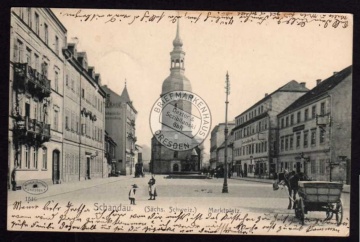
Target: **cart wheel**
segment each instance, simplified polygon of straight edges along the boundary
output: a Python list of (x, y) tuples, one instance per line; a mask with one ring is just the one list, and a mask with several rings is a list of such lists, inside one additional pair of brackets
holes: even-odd
[(302, 225), (304, 225), (304, 216), (305, 212), (304, 203), (302, 198), (299, 198), (298, 204), (299, 208), (299, 218), (301, 222)]
[(330, 220), (333, 218), (334, 210), (334, 205), (332, 204), (328, 204), (327, 208), (325, 221)]
[(335, 211), (337, 224), (338, 226), (342, 223), (343, 215), (343, 210), (342, 201), (340, 200), (336, 205), (336, 209)]

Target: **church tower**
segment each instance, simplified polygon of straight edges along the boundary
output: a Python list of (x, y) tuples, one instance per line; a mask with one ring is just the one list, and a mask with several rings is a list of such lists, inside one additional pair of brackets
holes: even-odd
[[(152, 138), (151, 149), (151, 158), (150, 169), (152, 173), (159, 174), (182, 173), (197, 173), (200, 169), (200, 164), (199, 155), (200, 151), (198, 147), (189, 150), (177, 151), (170, 149), (159, 143), (155, 136)], [(185, 75), (185, 53), (183, 50), (183, 42), (180, 36), (180, 31), (179, 22), (178, 20), (175, 39), (173, 41), (173, 49), (170, 53), (170, 74), (163, 82), (160, 96), (162, 97), (169, 92), (178, 91), (183, 91), (192, 92), (192, 88), (189, 80)], [(180, 138), (179, 132), (170, 127), (171, 118), (166, 117), (167, 112), (163, 110), (161, 118), (162, 120), (161, 133), (165, 135), (170, 140), (175, 141)], [(183, 100), (175, 100), (167, 103), (167, 107), (174, 108), (182, 112), (190, 114), (192, 113), (192, 106), (191, 102)], [(191, 135), (191, 127), (184, 127), (181, 132), (190, 138)]]
[[(176, 37), (173, 41), (173, 49), (170, 53), (170, 75), (164, 81), (162, 85), (162, 89), (161, 96), (169, 92), (176, 91), (187, 91), (191, 92), (192, 90), (190, 82), (188, 78), (184, 75), (185, 69), (185, 53), (182, 48), (183, 44), (182, 40), (180, 37), (180, 33), (179, 22), (178, 20), (177, 25)], [(191, 104), (190, 102), (179, 100), (181, 101), (175, 101), (171, 104), (184, 111), (191, 114)], [(169, 130), (165, 125), (161, 128), (164, 130)], [(165, 120), (166, 118), (164, 117), (165, 113), (163, 113), (162, 119)]]

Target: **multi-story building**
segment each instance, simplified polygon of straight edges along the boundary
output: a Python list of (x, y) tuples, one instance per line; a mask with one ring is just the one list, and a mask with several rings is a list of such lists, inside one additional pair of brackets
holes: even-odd
[[(227, 137), (227, 160), (226, 164), (228, 165), (228, 172), (231, 173), (233, 172), (233, 147), (234, 137), (232, 133), (233, 132), (230, 132)], [(221, 166), (223, 167), (225, 159), (225, 151), (226, 147), (225, 140), (217, 149), (216, 155), (217, 157), (217, 166)]]
[(309, 90), (305, 87), (305, 83), (299, 83), (293, 80), (278, 89), (269, 95), (265, 93), (265, 97), (240, 114), (235, 119), (236, 125), (233, 131), (234, 135), (233, 156), (235, 167), (244, 176), (251, 177), (270, 178), (276, 173), (276, 153), (277, 149), (276, 145), (278, 124), (277, 115), (281, 112), (297, 99), (306, 93)]
[[(210, 169), (215, 169), (217, 166), (219, 161), (217, 152), (218, 153), (217, 149), (222, 145), (225, 139), (225, 135), (224, 133), (225, 127), (225, 123), (219, 123), (219, 124), (215, 126), (211, 132), (210, 143)], [(235, 126), (235, 121), (232, 121), (228, 122), (228, 129), (229, 135), (231, 131)]]
[(351, 115), (352, 93), (352, 67), (350, 66), (340, 72), (336, 73), (324, 81), (318, 80), (316, 86), (311, 90), (293, 103), (278, 115), (279, 131), (278, 171), (281, 172), (286, 169), (304, 173), (315, 180), (340, 181), (349, 183), (351, 152)]
[(67, 31), (49, 8), (11, 8), (10, 57), (9, 104), (9, 151), (8, 168), (11, 173), (17, 166), (16, 179), (18, 184), (30, 179), (39, 179), (56, 184), (61, 181), (60, 175), (63, 153), (62, 143), (63, 139), (63, 71), (63, 57), (60, 50), (65, 46)]
[(95, 74), (94, 67), (88, 66), (88, 62), (86, 52), (78, 52), (75, 44), (70, 43), (62, 50), (65, 58), (64, 87), (64, 113), (63, 117), (64, 129), (64, 140), (63, 145), (64, 151), (63, 162), (61, 166), (61, 179), (65, 181), (88, 180), (86, 179), (97, 178), (107, 176), (108, 172), (104, 150), (105, 112), (104, 104), (106, 95), (101, 86), (101, 78), (99, 74)]
[(107, 161), (108, 169), (108, 176), (114, 176), (115, 174), (116, 157), (115, 154), (117, 145), (115, 141), (111, 138), (107, 132), (105, 130), (105, 156)]
[(118, 145), (115, 154), (116, 163), (114, 164), (112, 173), (119, 175), (130, 175), (134, 173), (135, 165), (135, 144), (137, 140), (135, 132), (135, 123), (137, 112), (129, 96), (126, 84), (120, 96), (105, 85), (103, 88), (106, 93), (106, 101), (105, 106), (106, 110), (105, 117), (105, 126), (112, 138)]

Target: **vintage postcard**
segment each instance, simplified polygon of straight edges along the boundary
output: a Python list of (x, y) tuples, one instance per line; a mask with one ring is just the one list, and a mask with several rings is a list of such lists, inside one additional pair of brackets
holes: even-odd
[(68, 9), (66, 8), (11, 8), (9, 76), (8, 187), (7, 228), (11, 231), (50, 231), (73, 232), (255, 235), (326, 236), (349, 237), (352, 97), (352, 63), (353, 15), (344, 13), (257, 12)]

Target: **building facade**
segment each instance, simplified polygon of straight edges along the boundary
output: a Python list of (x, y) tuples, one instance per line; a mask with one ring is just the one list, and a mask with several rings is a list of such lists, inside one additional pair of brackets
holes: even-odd
[[(197, 147), (189, 150), (179, 151), (171, 150), (163, 145), (153, 136), (151, 143), (151, 151), (150, 172), (157, 174), (161, 174), (195, 172), (200, 172), (200, 149)], [(170, 54), (170, 76), (165, 79), (162, 85), (162, 91), (160, 96), (173, 91), (192, 91), (190, 80), (185, 75), (185, 53), (182, 48), (183, 44), (179, 32), (179, 25), (178, 23), (177, 28), (176, 36), (173, 42), (173, 50)], [(166, 112), (162, 112), (162, 122), (161, 133), (168, 137), (176, 137), (173, 139), (177, 139), (178, 132), (163, 124), (169, 119), (166, 116)], [(183, 112), (191, 114), (191, 103), (183, 100), (169, 102), (169, 103)], [(183, 132), (188, 133), (191, 137), (191, 128), (185, 125)], [(196, 142), (194, 138), (191, 142)]]
[(227, 145), (226, 147), (225, 140), (217, 149), (217, 153), (216, 151), (217, 159), (217, 166), (221, 166), (224, 167), (225, 161), (225, 150), (227, 153), (227, 161), (226, 163), (228, 167), (227, 169), (228, 173), (232, 175), (232, 174), (234, 171), (233, 166), (234, 168), (233, 161), (233, 145), (234, 139), (233, 141), (234, 136), (233, 136), (232, 132), (230, 132), (227, 138)]
[(70, 181), (86, 180), (94, 178), (101, 178), (107, 176), (107, 161), (105, 157), (105, 143), (104, 139), (105, 124), (104, 120), (105, 114), (104, 101), (105, 103), (105, 93), (101, 88), (101, 79), (99, 74), (95, 74), (94, 67), (88, 66), (88, 62), (86, 52), (78, 52), (75, 44), (70, 43), (62, 50), (65, 58), (64, 87), (64, 113), (63, 117), (64, 131), (63, 147), (64, 151), (61, 179), (65, 182)]
[(351, 66), (335, 74), (324, 81), (318, 80), (315, 87), (297, 100), (282, 112), (278, 115), (279, 131), (279, 146), (277, 168), (278, 172), (282, 172), (286, 169), (290, 171), (303, 172), (314, 180), (347, 182), (349, 185), (350, 179), (351, 141), (351, 115), (352, 93), (352, 68)]
[(247, 177), (271, 178), (276, 174), (277, 154), (277, 134), (278, 124), (277, 115), (281, 112), (297, 99), (306, 93), (309, 90), (305, 87), (305, 83), (299, 83), (295, 81), (291, 81), (270, 94), (265, 94), (265, 97), (243, 112), (235, 118), (235, 127), (233, 131), (234, 136), (233, 153), (235, 168), (238, 174)]
[(112, 165), (113, 168), (112, 173), (116, 175), (131, 175), (134, 173), (135, 165), (135, 144), (137, 140), (135, 129), (137, 112), (129, 96), (126, 84), (120, 96), (105, 85), (103, 88), (106, 93), (105, 118), (105, 126), (107, 131), (111, 136), (113, 140), (118, 144), (115, 153), (115, 158), (116, 162)]
[(63, 71), (64, 60), (60, 50), (66, 45), (66, 38), (67, 30), (50, 10), (46, 8), (11, 8), (10, 48), (9, 112), (9, 147), (8, 168), (11, 173), (16, 166), (16, 180), (18, 185), (24, 181), (36, 178), (47, 182), (56, 184), (61, 182), (60, 172), (63, 155), (62, 143), (63, 139)]
[(110, 176), (114, 176), (116, 175), (115, 172), (116, 160), (116, 156), (115, 156), (117, 144), (116, 143), (109, 135), (105, 130), (105, 155), (107, 162), (108, 169), (108, 173), (107, 173), (110, 178)]
[[(214, 169), (219, 165), (218, 152), (218, 148), (224, 143), (225, 137), (224, 131), (225, 129), (225, 123), (219, 123), (219, 124), (215, 126), (211, 132), (210, 143), (210, 169)], [(229, 135), (230, 134), (232, 129), (235, 127), (235, 122), (231, 120), (228, 124)]]

